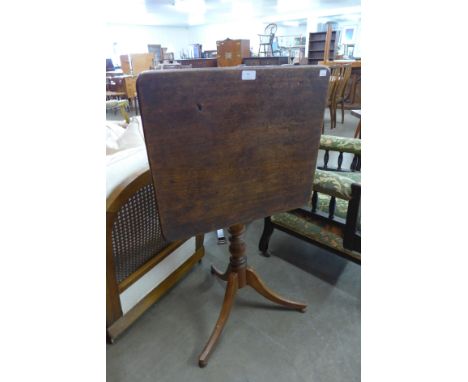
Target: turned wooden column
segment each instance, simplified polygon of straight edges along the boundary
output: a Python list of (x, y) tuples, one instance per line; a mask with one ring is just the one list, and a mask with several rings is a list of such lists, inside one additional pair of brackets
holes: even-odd
[(220, 314), (213, 331), (199, 358), (199, 367), (206, 367), (208, 359), (226, 323), (233, 304), (235, 295), (238, 289), (248, 285), (264, 297), (269, 300), (289, 308), (305, 312), (307, 306), (301, 303), (288, 300), (280, 296), (268, 288), (263, 282), (256, 272), (252, 268), (247, 266), (247, 258), (245, 254), (246, 245), (242, 238), (242, 236), (245, 231), (245, 225), (241, 224), (236, 224), (230, 227), (228, 231), (230, 235), (229, 240), (230, 241), (229, 250), (231, 255), (227, 270), (223, 273), (218, 270), (212, 265), (211, 272), (223, 280), (227, 281), (227, 285), (224, 299)]
[(229, 242), (230, 242), (229, 249), (231, 255), (230, 258), (230, 270), (237, 273), (238, 279), (238, 287), (239, 289), (245, 286), (247, 282), (246, 279), (247, 257), (245, 255), (245, 250), (246, 246), (241, 236), (245, 233), (245, 225), (241, 224), (237, 224), (232, 226), (228, 229), (229, 235), (230, 233)]

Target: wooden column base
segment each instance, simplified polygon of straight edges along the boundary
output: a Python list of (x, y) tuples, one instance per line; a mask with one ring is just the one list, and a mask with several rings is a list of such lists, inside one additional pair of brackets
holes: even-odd
[(245, 253), (245, 245), (240, 236), (245, 232), (245, 227), (242, 223), (229, 227), (229, 232), (231, 235), (229, 239), (230, 243), (229, 249), (231, 254), (230, 262), (227, 268), (226, 272), (222, 273), (212, 266), (210, 271), (222, 280), (227, 281), (227, 285), (224, 299), (220, 314), (213, 331), (199, 358), (199, 367), (206, 367), (208, 359), (216, 343), (219, 338), (229, 316), (237, 290), (247, 285), (251, 286), (252, 288), (267, 299), (271, 301), (289, 308), (305, 312), (307, 305), (305, 304), (288, 300), (280, 296), (268, 288), (263, 282), (256, 272), (250, 266), (248, 268)]

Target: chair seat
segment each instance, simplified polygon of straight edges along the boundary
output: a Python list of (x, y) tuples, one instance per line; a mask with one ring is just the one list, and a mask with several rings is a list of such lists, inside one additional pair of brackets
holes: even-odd
[(322, 135), (320, 142), (320, 149), (336, 151), (349, 153), (356, 154), (360, 155), (361, 151), (361, 140), (357, 139), (327, 135)]
[(359, 252), (347, 250), (343, 246), (343, 242), (342, 235), (337, 228), (331, 226), (325, 222), (319, 221), (310, 216), (307, 211), (298, 209), (292, 211), (276, 214), (271, 216), (271, 220), (275, 225), (283, 227), (288, 230), (326, 246), (348, 255), (357, 259), (362, 258)]

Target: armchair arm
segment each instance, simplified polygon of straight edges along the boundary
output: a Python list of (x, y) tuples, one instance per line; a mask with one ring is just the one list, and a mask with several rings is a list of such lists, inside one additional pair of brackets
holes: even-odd
[[(311, 214), (317, 218), (324, 219), (329, 223), (342, 228), (343, 245), (344, 249), (360, 251), (360, 241), (361, 237), (358, 231), (358, 224), (360, 212), (360, 203), (361, 187), (360, 183), (353, 180), (336, 172), (329, 171), (325, 171), (317, 169), (315, 175), (313, 184), (312, 205), (312, 209)], [(347, 203), (347, 211), (345, 220), (335, 218), (335, 210), (336, 202), (335, 198), (344, 199)], [(328, 216), (322, 211), (318, 210), (318, 192), (331, 196), (328, 209)]]
[(334, 151), (344, 152), (358, 155), (359, 157), (361, 154), (361, 140), (359, 139), (326, 135), (322, 135), (320, 141), (320, 149)]
[(352, 199), (352, 189), (351, 185), (355, 182), (351, 179), (345, 176), (340, 175), (336, 172), (320, 170), (321, 169), (316, 169), (313, 184), (313, 190), (324, 194), (343, 199), (348, 201)]

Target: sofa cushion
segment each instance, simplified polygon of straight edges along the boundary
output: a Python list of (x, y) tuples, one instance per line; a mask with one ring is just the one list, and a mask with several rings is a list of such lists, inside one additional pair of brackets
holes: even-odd
[(145, 145), (142, 146), (120, 151), (106, 157), (106, 198), (116, 189), (124, 183), (131, 176), (141, 172), (149, 168), (148, 160)]
[[(132, 148), (144, 146), (144, 139), (141, 130), (142, 130), (140, 126), (141, 122), (138, 118), (132, 117), (130, 122), (122, 132), (117, 131), (117, 124), (107, 123), (106, 155), (110, 155), (120, 151)], [(111, 129), (108, 127), (111, 126)]]

